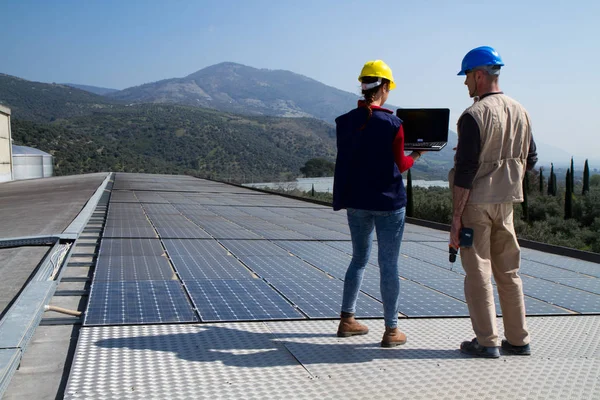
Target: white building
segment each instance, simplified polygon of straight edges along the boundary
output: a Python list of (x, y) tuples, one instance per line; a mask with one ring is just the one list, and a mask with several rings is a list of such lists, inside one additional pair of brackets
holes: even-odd
[(40, 150), (34, 148), (23, 146), (12, 145), (13, 177), (14, 180), (18, 180), (42, 178), (53, 176), (53, 156)]
[(10, 117), (11, 113), (10, 109), (4, 106), (0, 105), (0, 182), (5, 182), (13, 179), (11, 138), (10, 121)]

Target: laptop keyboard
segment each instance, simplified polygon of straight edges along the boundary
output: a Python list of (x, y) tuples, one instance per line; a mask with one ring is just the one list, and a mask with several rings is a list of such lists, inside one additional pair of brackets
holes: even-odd
[(410, 143), (406, 145), (407, 147), (416, 148), (424, 148), (439, 147), (443, 146), (446, 142), (422, 142), (420, 143)]

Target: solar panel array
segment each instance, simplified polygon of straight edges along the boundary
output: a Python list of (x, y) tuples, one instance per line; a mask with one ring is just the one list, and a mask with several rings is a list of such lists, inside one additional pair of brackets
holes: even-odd
[[(327, 207), (229, 185), (183, 176), (132, 174), (117, 173), (113, 188), (84, 325), (111, 325), (118, 324), (335, 318), (339, 315), (344, 276), (351, 259), (352, 247), (345, 213), (332, 211)], [(454, 265), (448, 262), (447, 233), (419, 226), (406, 225), (399, 263), (401, 293), (400, 312), (409, 317), (468, 316), (463, 287), (464, 274), (459, 257)], [(546, 315), (600, 312), (600, 268), (597, 264), (523, 249), (522, 273), (528, 315)], [(357, 306), (357, 315), (364, 317), (382, 317), (377, 247), (374, 241)], [(497, 313), (502, 314), (496, 292)]]

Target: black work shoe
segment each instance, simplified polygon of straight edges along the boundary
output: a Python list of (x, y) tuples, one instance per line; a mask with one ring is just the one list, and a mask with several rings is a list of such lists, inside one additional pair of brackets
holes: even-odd
[(511, 344), (505, 339), (503, 341), (502, 339), (501, 347), (504, 353), (511, 355), (522, 355), (527, 356), (531, 355), (531, 352), (530, 345), (528, 344), (521, 346), (515, 346)]
[(466, 341), (461, 343), (460, 349), (463, 354), (480, 357), (489, 358), (500, 358), (500, 353), (498, 347), (487, 347), (479, 345), (479, 344), (476, 338), (471, 341)]

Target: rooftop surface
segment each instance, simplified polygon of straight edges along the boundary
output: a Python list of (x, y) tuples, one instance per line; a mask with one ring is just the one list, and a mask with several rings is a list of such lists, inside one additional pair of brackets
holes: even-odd
[[(379, 347), (383, 326), (375, 242), (356, 312), (371, 329), (367, 336), (340, 339), (335, 336), (345, 269), (351, 259), (351, 245), (345, 214), (320, 205), (191, 177), (116, 173), (105, 188), (101, 188), (106, 173), (0, 184), (0, 218), (12, 221), (0, 228), (0, 238), (62, 234), (97, 188), (103, 194), (92, 217), (78, 235), (50, 304), (85, 311), (81, 318), (46, 313), (23, 354), (19, 367), (3, 395), (5, 399), (39, 398), (146, 399), (225, 397), (254, 398), (371, 398), (530, 399), (600, 399), (600, 264), (524, 248), (522, 270), (533, 353), (529, 358), (504, 356), (497, 360), (470, 359), (458, 352), (458, 344), (473, 337), (462, 289), (463, 272), (460, 263), (448, 264), (446, 232), (407, 223), (400, 258), (401, 291), (400, 326), (408, 335), (408, 344), (389, 350)], [(0, 249), (0, 260), (11, 269), (0, 269), (0, 283), (9, 280), (19, 269), (23, 286), (49, 250), (49, 245)], [(0, 373), (3, 359), (14, 358), (12, 348), (2, 347), (2, 324), (0, 320)], [(7, 303), (21, 304), (7, 297)]]

